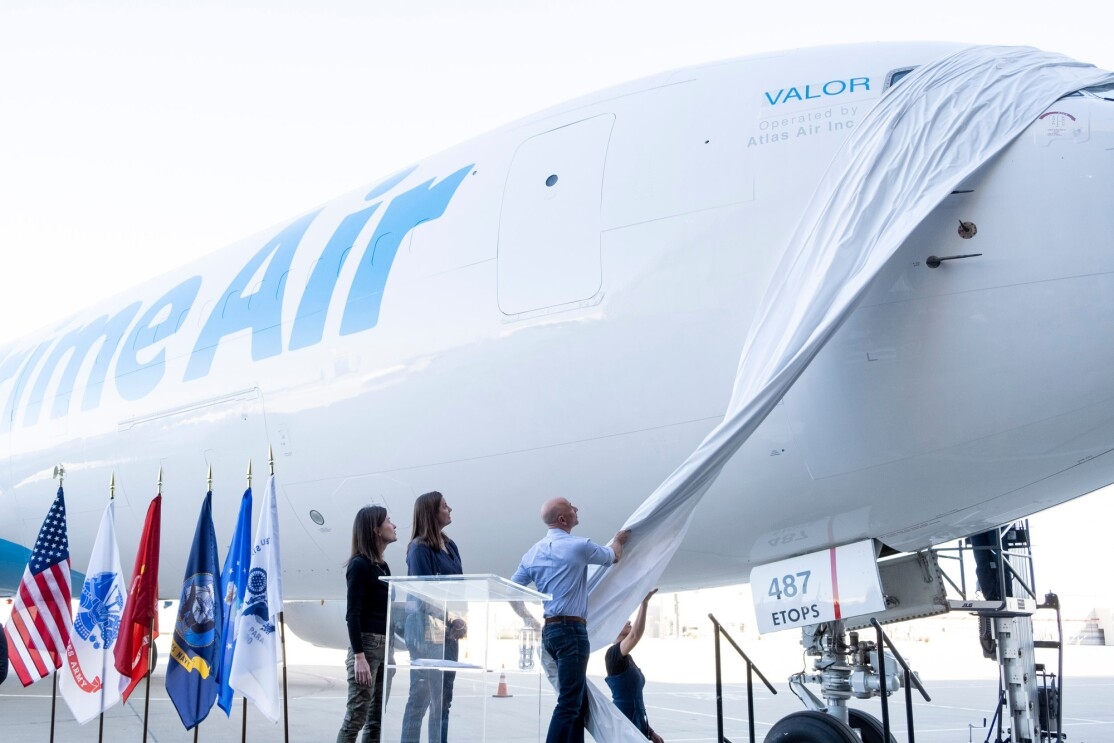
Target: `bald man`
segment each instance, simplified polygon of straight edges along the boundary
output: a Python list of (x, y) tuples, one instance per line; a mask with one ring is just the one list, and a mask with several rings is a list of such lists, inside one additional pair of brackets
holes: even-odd
[(542, 505), (541, 518), (548, 528), (546, 536), (527, 551), (511, 580), (527, 587), (532, 581), (540, 592), (552, 595), (552, 599), (544, 603), (543, 648), (556, 660), (558, 676), (558, 698), (548, 731), (547, 743), (583, 743), (588, 704), (586, 673), (590, 651), (586, 624), (587, 606), (587, 568), (589, 564), (608, 565), (618, 562), (630, 534), (629, 530), (618, 532), (608, 546), (601, 546), (588, 539), (572, 536), (571, 531), (578, 523), (578, 509), (565, 498), (554, 498)]

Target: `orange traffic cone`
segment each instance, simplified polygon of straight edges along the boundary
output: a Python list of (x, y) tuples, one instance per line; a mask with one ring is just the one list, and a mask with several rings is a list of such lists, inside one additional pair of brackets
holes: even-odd
[(514, 696), (508, 693), (505, 672), (501, 672), (496, 694), (492, 696), (496, 698), (509, 698)]

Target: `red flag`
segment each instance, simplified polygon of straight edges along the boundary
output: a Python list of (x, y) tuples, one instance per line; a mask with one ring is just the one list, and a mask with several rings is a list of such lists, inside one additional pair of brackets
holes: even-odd
[(9, 642), (9, 664), (25, 687), (49, 675), (61, 666), (69, 642), (72, 623), (71, 608), (70, 567), (66, 516), (63, 489), (59, 487), (56, 497), (41, 528), (19, 586), (10, 618), (4, 630)]
[[(131, 680), (121, 694), (125, 702), (138, 683), (146, 676), (149, 666), (149, 644), (158, 634), (157, 609), (162, 497), (160, 493), (150, 502), (134, 565), (129, 594), (121, 620), (119, 639), (114, 649), (116, 670)], [(153, 626), (153, 633), (147, 634)]]

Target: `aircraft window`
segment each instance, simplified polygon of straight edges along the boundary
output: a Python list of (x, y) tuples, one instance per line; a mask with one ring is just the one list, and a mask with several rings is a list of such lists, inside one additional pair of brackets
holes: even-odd
[(883, 90), (888, 89), (898, 83), (917, 67), (898, 68), (890, 71), (887, 75)]
[(545, 181), (547, 187), (551, 187), (555, 185), (558, 180), (558, 176), (555, 174), (551, 174)]

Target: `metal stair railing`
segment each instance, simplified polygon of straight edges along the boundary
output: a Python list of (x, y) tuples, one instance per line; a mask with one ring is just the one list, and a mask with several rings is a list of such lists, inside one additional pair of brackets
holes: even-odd
[(747, 691), (749, 738), (750, 743), (755, 743), (754, 705), (753, 692), (753, 674), (757, 674), (764, 684), (773, 694), (777, 694), (776, 690), (747, 655), (739, 646), (713, 614), (709, 613), (708, 617), (712, 622), (715, 628), (715, 645), (717, 742), (722, 743), (732, 743), (724, 734), (720, 636), (722, 635), (745, 661), (747, 670)]
[(875, 629), (877, 634), (877, 646), (879, 654), (881, 668), (879, 669), (880, 695), (882, 709), (883, 739), (889, 741), (891, 734), (889, 720), (888, 697), (886, 685), (886, 673), (883, 649), (888, 648), (904, 671), (907, 682), (905, 686), (906, 716), (909, 743), (914, 743), (915, 739), (913, 720), (912, 688), (914, 684), (926, 702), (931, 702), (931, 698), (900, 653), (883, 630), (881, 625), (876, 618), (871, 618), (870, 623)]

